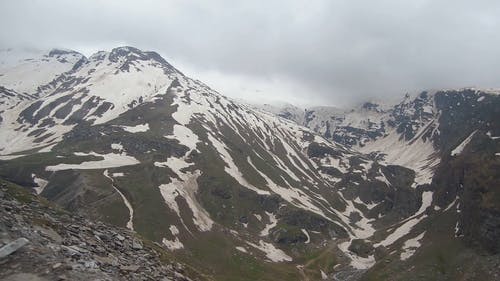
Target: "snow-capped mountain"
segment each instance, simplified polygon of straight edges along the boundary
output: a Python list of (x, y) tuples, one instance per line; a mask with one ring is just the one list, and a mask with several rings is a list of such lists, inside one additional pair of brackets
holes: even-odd
[(367, 102), (350, 109), (344, 109), (328, 106), (321, 106), (306, 108), (303, 109), (290, 104), (254, 104), (253, 106), (273, 113), (281, 117), (291, 120), (308, 128), (322, 135), (326, 138), (332, 140), (350, 147), (361, 145), (379, 136), (384, 132), (384, 122), (386, 118), (387, 112), (390, 106), (386, 105), (381, 105), (371, 102)]
[[(17, 61), (0, 64), (0, 82), (2, 86), (13, 90), (20, 94), (26, 94), (35, 95), (40, 93), (38, 88), (49, 83), (63, 73), (75, 69), (86, 60), (84, 56), (77, 52), (69, 50), (54, 49), (47, 53), (36, 53), (27, 58), (20, 59)], [(16, 54), (4, 53), (0, 53), (5, 56), (16, 56)]]
[[(257, 108), (229, 99), (196, 80), (187, 77), (154, 52), (146, 52), (130, 47), (120, 47), (108, 52), (98, 52), (89, 58), (72, 51), (53, 50), (46, 55), (3, 69), (0, 82), (2, 97), (0, 148), (0, 177), (32, 189), (44, 197), (70, 210), (131, 229), (169, 250), (178, 258), (217, 280), (308, 280), (357, 278), (391, 258), (404, 265), (418, 252), (419, 245), (427, 245), (441, 236), (425, 229), (445, 216), (451, 221), (460, 221), (456, 206), (463, 196), (458, 192), (450, 192), (447, 182), (455, 179), (438, 171), (442, 166), (463, 157), (476, 142), (487, 141), (494, 151), (498, 129), (498, 96), (482, 92), (421, 94), (416, 100), (407, 99), (394, 107), (385, 108), (369, 102), (351, 111), (318, 108), (304, 111), (291, 106), (277, 112), (273, 107)], [(456, 105), (475, 109), (471, 115), (456, 116)], [(453, 122), (465, 122), (461, 132), (455, 130)], [(455, 242), (455, 224), (449, 230)], [(462, 222), (458, 229), (469, 229), (467, 223)], [(478, 233), (466, 236), (477, 239)]]
[[(354, 150), (364, 153), (386, 165), (397, 165), (409, 168), (415, 172), (415, 179), (412, 187), (419, 185), (430, 185), (429, 192), (435, 192), (433, 196), (439, 205), (434, 207), (435, 210), (442, 210), (440, 206), (446, 206), (446, 212), (455, 207), (460, 220), (455, 225), (455, 236), (488, 249), (498, 249), (498, 245), (493, 238), (499, 229), (500, 224), (495, 217), (495, 208), (484, 207), (484, 200), (489, 201), (490, 207), (499, 203), (491, 197), (498, 193), (489, 185), (484, 185), (483, 179), (490, 178), (494, 183), (499, 181), (498, 169), (500, 148), (498, 143), (500, 110), (499, 103), (500, 99), (499, 90), (466, 88), (454, 90), (425, 91), (414, 97), (406, 94), (402, 101), (392, 106), (368, 102), (349, 110), (340, 111), (336, 108), (304, 109), (306, 118), (294, 118), (296, 110), (289, 114), (291, 106), (283, 107), (275, 106), (272, 110), (282, 116), (296, 121), (329, 139), (341, 143)], [(482, 175), (464, 163), (479, 163), (480, 159), (485, 160), (479, 166), (486, 172)], [(469, 237), (462, 234), (465, 228), (469, 230)], [(465, 203), (467, 212), (460, 211)], [(468, 177), (469, 185), (463, 184)], [(408, 241), (408, 245), (413, 244), (422, 244)], [(468, 153), (462, 152), (466, 146)], [(472, 215), (475, 219), (469, 220)]]
[[(475, 129), (482, 127), (487, 131), (495, 127), (496, 112), (492, 107), (500, 91), (496, 90), (485, 90), (469, 88), (457, 90), (442, 90), (430, 92), (425, 91), (414, 97), (406, 94), (402, 101), (394, 105), (380, 104), (373, 102), (367, 102), (350, 110), (342, 110), (332, 107), (323, 107), (306, 109), (302, 110), (305, 114), (296, 118), (298, 110), (291, 105), (283, 106), (273, 106), (272, 111), (288, 119), (292, 120), (305, 126), (329, 139), (366, 154), (370, 154), (384, 163), (404, 166), (412, 169), (420, 174), (420, 183), (430, 183), (433, 174), (431, 170), (437, 167), (442, 154), (448, 154), (456, 142), (467, 137)], [(455, 129), (450, 129), (452, 123), (464, 128), (463, 132), (455, 132)], [(472, 117), (472, 119), (463, 118), (463, 115)], [(462, 123), (450, 119), (459, 119)], [(442, 121), (448, 124), (441, 125)]]

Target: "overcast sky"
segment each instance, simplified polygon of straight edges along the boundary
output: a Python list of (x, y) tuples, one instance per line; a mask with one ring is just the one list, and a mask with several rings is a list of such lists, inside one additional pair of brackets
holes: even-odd
[(1, 0), (0, 5), (0, 47), (71, 48), (89, 55), (94, 51), (127, 45), (158, 52), (183, 72), (208, 84), (225, 95), (263, 101), (274, 99), (310, 105), (334, 105), (341, 106), (369, 98), (390, 99), (425, 89), (469, 87), (500, 87), (500, 1), (431, 0), (389, 1), (379, 0), (313, 1), (286, 0), (278, 1), (214, 1), (161, 1), (145, 0), (137, 1), (71, 0)]

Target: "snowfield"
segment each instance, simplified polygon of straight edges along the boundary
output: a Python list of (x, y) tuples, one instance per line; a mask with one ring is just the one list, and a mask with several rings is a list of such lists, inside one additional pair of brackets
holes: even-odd
[(103, 169), (134, 165), (141, 163), (135, 158), (124, 153), (119, 154), (113, 153), (103, 154), (99, 154), (94, 152), (86, 153), (80, 153), (76, 152), (75, 155), (80, 156), (94, 156), (103, 158), (102, 160), (92, 161), (86, 161), (79, 164), (60, 164), (52, 166), (47, 166), (45, 171), (57, 171), (73, 169), (77, 170), (82, 169)]

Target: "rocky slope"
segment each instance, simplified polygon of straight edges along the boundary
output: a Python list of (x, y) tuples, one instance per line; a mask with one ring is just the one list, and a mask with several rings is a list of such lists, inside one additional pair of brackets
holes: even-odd
[(434, 172), (443, 157), (450, 154), (458, 144), (475, 132), (486, 134), (496, 129), (499, 114), (498, 107), (500, 90), (484, 90), (472, 89), (444, 90), (429, 92), (425, 91), (414, 97), (406, 95), (402, 101), (392, 106), (368, 102), (354, 109), (345, 111), (327, 107), (306, 109), (304, 114), (310, 118), (297, 117), (298, 109), (290, 106), (273, 108), (274, 112), (298, 122), (329, 139), (345, 145), (357, 151), (368, 154), (383, 163), (403, 166), (413, 169), (417, 174), (417, 182), (421, 184), (427, 184), (431, 183)]
[[(1, 258), (0, 280), (203, 280), (193, 272), (189, 273), (181, 264), (168, 262), (170, 258), (168, 254), (159, 247), (150, 242), (144, 243), (142, 239), (133, 232), (120, 228), (89, 220), (64, 211), (12, 184), (1, 181), (0, 186), (0, 233), (1, 237), (0, 246), (0, 255), (7, 245), (12, 245), (16, 240), (25, 239), (26, 243), (12, 253)], [(186, 277), (186, 273), (192, 275), (193, 279)]]
[[(60, 73), (47, 71), (53, 79), (27, 90), (20, 90), (15, 83), (4, 83), (6, 101), (0, 125), (0, 176), (25, 187), (72, 212), (127, 228), (161, 245), (178, 259), (216, 280), (306, 280), (359, 278), (390, 259), (399, 267), (419, 257), (420, 247), (443, 236), (424, 231), (445, 216), (449, 222), (443, 232), (459, 245), (466, 244), (466, 239), (455, 235), (455, 222), (460, 219), (457, 208), (447, 206), (466, 196), (449, 191), (455, 178), (451, 176), (439, 181), (436, 171), (451, 160), (446, 157), (466, 139), (462, 149), (465, 153), (478, 137), (499, 134), (495, 120), (498, 101), (494, 95), (473, 93), (462, 101), (450, 101), (439, 94), (418, 97), (423, 101), (416, 102), (408, 99), (388, 111), (370, 103), (339, 118), (348, 123), (344, 136), (333, 126), (320, 137), (321, 123), (310, 113), (279, 116), (226, 98), (200, 82), (187, 77), (154, 52), (146, 52), (130, 47), (120, 47), (108, 52), (99, 52), (88, 59), (73, 52), (55, 50), (37, 59), (22, 62), (35, 62), (32, 67), (24, 66), (26, 74), (44, 65), (39, 61), (66, 67), (48, 67)], [(487, 230), (466, 237), (496, 237), (494, 215), (487, 206), (487, 212), (471, 212), (471, 216), (487, 217), (482, 221)], [(461, 119), (450, 118), (456, 109), (445, 110), (450, 102), (476, 106), (473, 117), (462, 113)], [(469, 125), (462, 131), (452, 131), (454, 120)], [(313, 130), (285, 118), (302, 118)], [(489, 188), (491, 199), (486, 206), (495, 205), (495, 190)], [(1, 68), (2, 77), (9, 77), (12, 68)], [(489, 137), (491, 152), (496, 149), (496, 139)], [(482, 192), (481, 183), (470, 197), (477, 201), (477, 192)], [(51, 54), (76, 58), (51, 60)], [(489, 165), (494, 169), (497, 158), (493, 157)], [(435, 278), (436, 271), (430, 271), (426, 277)], [(462, 94), (452, 94), (450, 98), (461, 98)]]

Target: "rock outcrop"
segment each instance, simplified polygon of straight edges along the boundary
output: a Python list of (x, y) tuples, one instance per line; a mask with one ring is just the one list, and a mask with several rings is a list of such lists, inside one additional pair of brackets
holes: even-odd
[(0, 252), (5, 253), (0, 259), (0, 280), (164, 280), (201, 280), (197, 278), (191, 279), (185, 276), (188, 271), (183, 265), (170, 261), (166, 253), (158, 246), (151, 242), (142, 239), (133, 232), (125, 229), (109, 226), (100, 222), (90, 221), (80, 216), (76, 216), (53, 206), (40, 198), (10, 184), (1, 182), (0, 187)]

